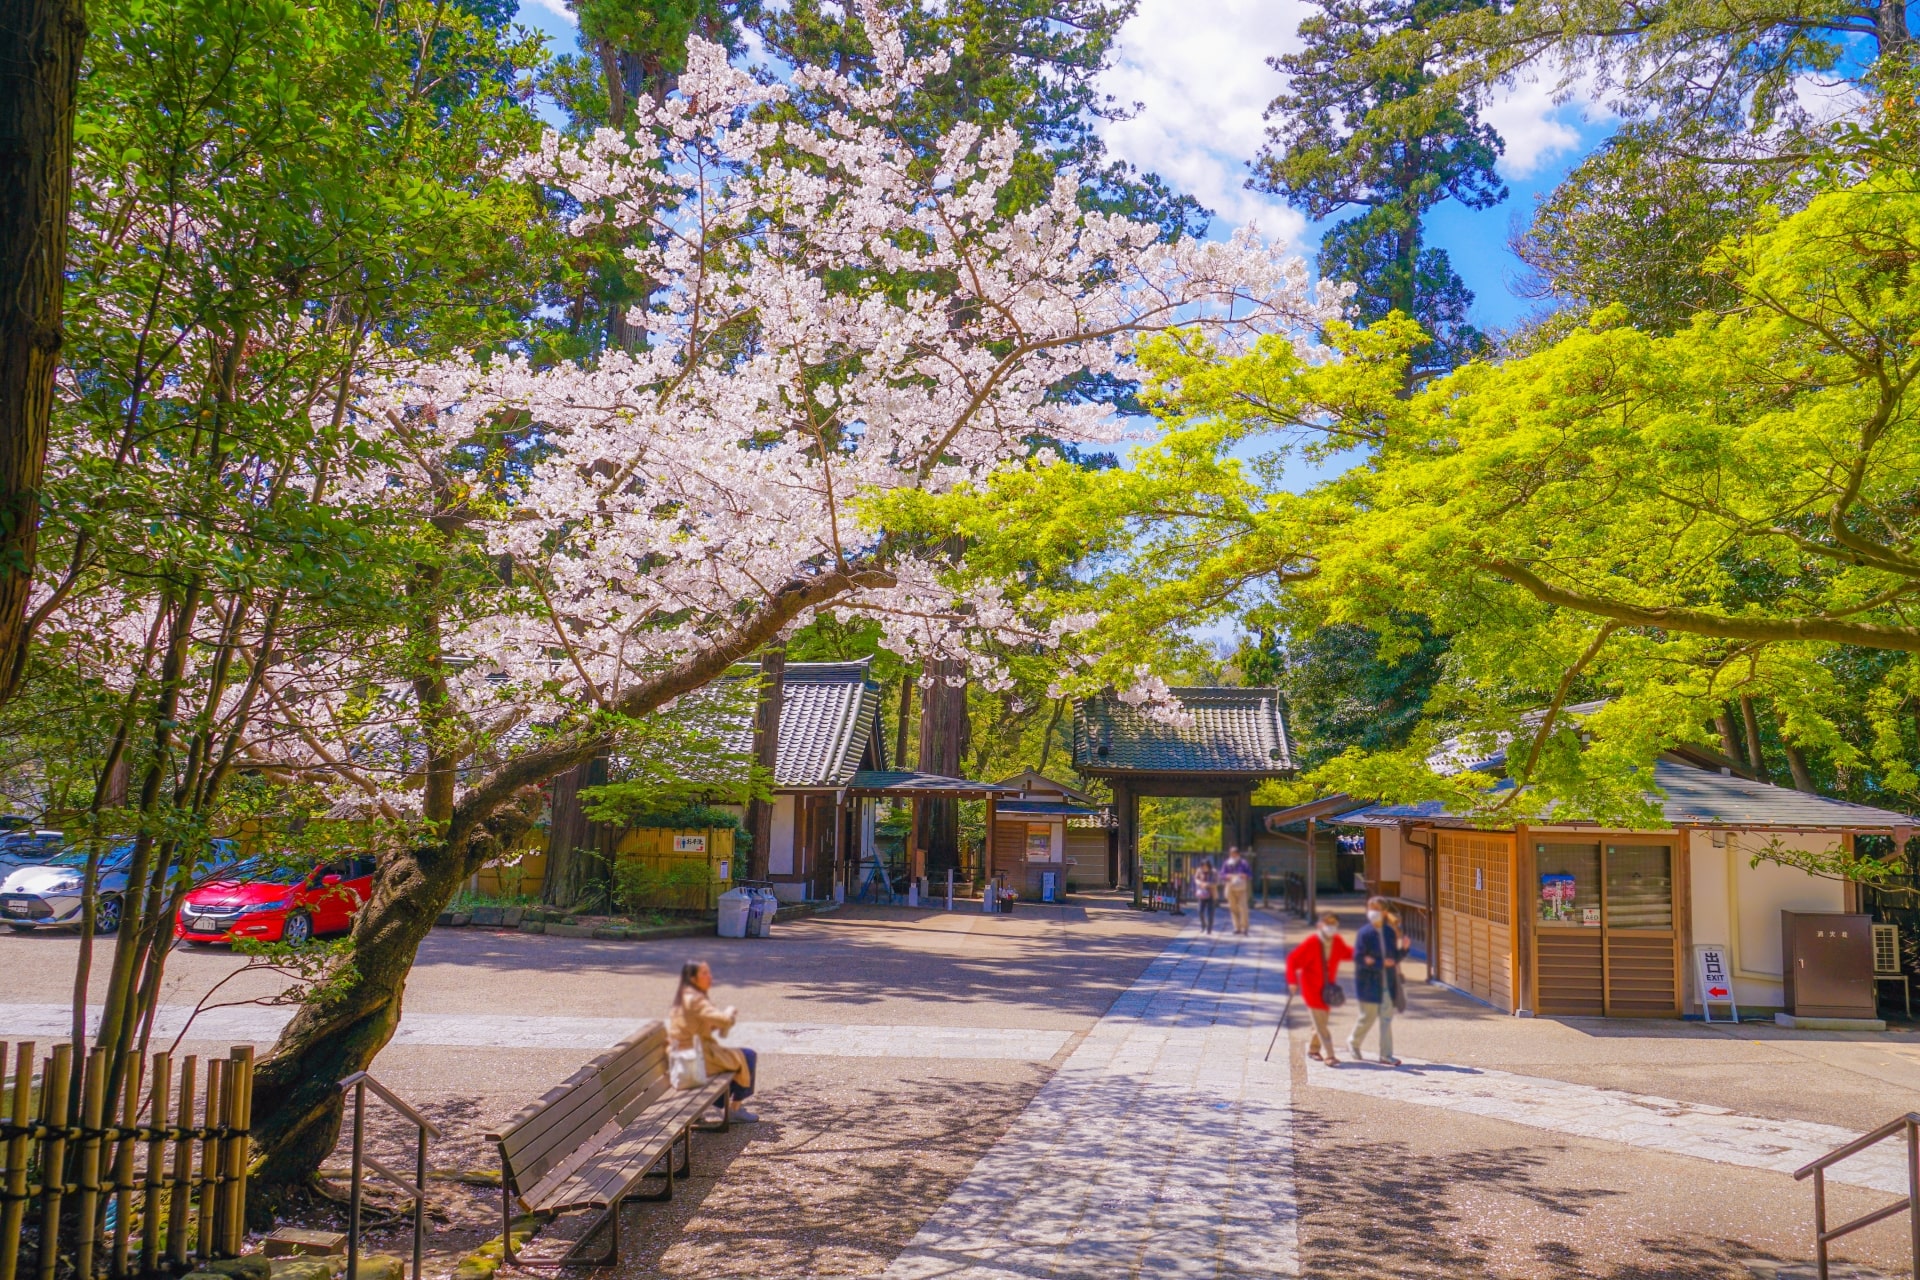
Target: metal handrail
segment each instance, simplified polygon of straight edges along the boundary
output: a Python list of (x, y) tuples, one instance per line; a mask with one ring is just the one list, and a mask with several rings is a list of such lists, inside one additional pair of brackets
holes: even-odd
[[(1811, 1162), (1794, 1173), (1795, 1180), (1814, 1179), (1817, 1273), (1820, 1280), (1829, 1280), (1829, 1245), (1831, 1241), (1906, 1211), (1909, 1215), (1910, 1247), (1916, 1275), (1920, 1275), (1920, 1113), (1910, 1112)], [(1903, 1131), (1907, 1138), (1908, 1191), (1906, 1198), (1831, 1230), (1826, 1227), (1825, 1172), (1830, 1167)]]
[[(414, 1205), (413, 1280), (422, 1280), (426, 1209), (426, 1189), (429, 1136), (441, 1138), (443, 1132), (410, 1105), (363, 1070), (338, 1081), (338, 1088), (352, 1091), (354, 1105), (349, 1217), (347, 1275), (350, 1279), (358, 1275), (364, 1166), (408, 1195)], [(414, 1126), (417, 1132), (415, 1181), (411, 1182), (364, 1152), (365, 1099), (368, 1088)]]

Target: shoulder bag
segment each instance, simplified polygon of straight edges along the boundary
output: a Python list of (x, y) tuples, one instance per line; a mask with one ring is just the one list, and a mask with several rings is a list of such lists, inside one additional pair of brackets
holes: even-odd
[(703, 1044), (697, 1037), (690, 1049), (670, 1049), (668, 1055), (669, 1076), (672, 1087), (681, 1090), (697, 1088), (707, 1084), (708, 1078)]

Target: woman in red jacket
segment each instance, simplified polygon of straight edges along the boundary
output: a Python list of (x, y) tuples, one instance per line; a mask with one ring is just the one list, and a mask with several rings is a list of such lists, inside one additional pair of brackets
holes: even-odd
[(1309, 1010), (1315, 1031), (1307, 1053), (1332, 1065), (1337, 1065), (1330, 1023), (1329, 990), (1335, 1003), (1343, 1002), (1345, 997), (1338, 984), (1340, 962), (1353, 956), (1352, 948), (1339, 933), (1339, 917), (1331, 911), (1322, 913), (1317, 931), (1293, 949), (1287, 958), (1287, 979), (1291, 990), (1300, 995)]

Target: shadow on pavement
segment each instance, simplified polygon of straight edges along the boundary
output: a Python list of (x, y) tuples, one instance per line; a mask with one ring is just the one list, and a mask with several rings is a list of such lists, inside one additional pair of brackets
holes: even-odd
[(1489, 1212), (1484, 1196), (1511, 1196), (1553, 1217), (1576, 1221), (1621, 1193), (1609, 1189), (1558, 1184), (1544, 1174), (1547, 1156), (1521, 1147), (1482, 1148), (1451, 1153), (1442, 1168), (1398, 1142), (1370, 1142), (1362, 1146), (1334, 1146), (1346, 1128), (1296, 1103), (1302, 1273), (1308, 1276), (1338, 1276), (1345, 1280), (1397, 1280), (1401, 1277), (1461, 1277), (1517, 1273), (1554, 1280), (1752, 1280), (1747, 1261), (1772, 1257), (1737, 1240), (1651, 1235), (1634, 1240), (1609, 1239), (1611, 1257), (1597, 1258), (1565, 1241), (1517, 1242), (1510, 1233), (1529, 1229), (1508, 1212)]

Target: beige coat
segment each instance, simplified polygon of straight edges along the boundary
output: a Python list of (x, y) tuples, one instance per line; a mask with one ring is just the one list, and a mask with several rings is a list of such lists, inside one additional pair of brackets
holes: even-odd
[(715, 1038), (733, 1028), (738, 1013), (732, 1008), (720, 1009), (706, 994), (688, 986), (682, 1003), (670, 1009), (666, 1021), (669, 1048), (682, 1050), (692, 1047), (696, 1040), (702, 1045), (708, 1074), (731, 1072), (743, 1087), (752, 1087), (751, 1076), (746, 1059), (738, 1050), (718, 1043)]

